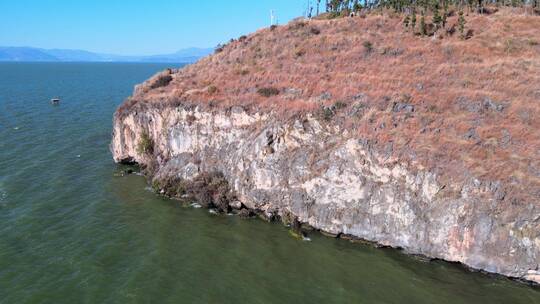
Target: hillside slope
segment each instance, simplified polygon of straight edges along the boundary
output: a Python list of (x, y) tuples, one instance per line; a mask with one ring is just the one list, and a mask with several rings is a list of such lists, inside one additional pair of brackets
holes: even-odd
[[(456, 32), (441, 30), (431, 37), (419, 37), (404, 29), (400, 15), (378, 14), (333, 20), (296, 21), (284, 26), (265, 29), (231, 42), (216, 53), (180, 70), (165, 71), (136, 88), (134, 94), (117, 110), (112, 150), (116, 161), (135, 161), (153, 168), (148, 173), (156, 181), (175, 176), (191, 179), (198, 172), (220, 170), (246, 207), (284, 216), (292, 215), (316, 228), (336, 234), (346, 234), (438, 258), (462, 262), (472, 267), (540, 282), (540, 26), (540, 17), (504, 9), (489, 15), (469, 15), (466, 23), (473, 36), (463, 41)], [(143, 134), (151, 137), (152, 153), (139, 149)], [(450, 16), (448, 29), (455, 28), (457, 16)]]

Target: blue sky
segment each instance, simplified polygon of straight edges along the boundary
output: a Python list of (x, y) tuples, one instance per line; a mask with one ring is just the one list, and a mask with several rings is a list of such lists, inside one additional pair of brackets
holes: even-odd
[(127, 55), (142, 55), (168, 53), (187, 47), (212, 47), (220, 43), (269, 25), (271, 8), (275, 10), (281, 24), (304, 13), (307, 0), (236, 0), (232, 1), (218, 0), (207, 1), (161, 0), (0, 0), (0, 46), (28, 46), (44, 48), (66, 48)]

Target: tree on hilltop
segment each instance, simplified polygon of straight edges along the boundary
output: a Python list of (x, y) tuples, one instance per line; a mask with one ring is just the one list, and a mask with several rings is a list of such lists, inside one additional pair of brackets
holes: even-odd
[(413, 8), (413, 11), (411, 19), (411, 25), (413, 34), (415, 33), (415, 29), (417, 20), (416, 12)]
[(460, 11), (459, 13), (458, 24), (458, 28), (460, 33), (460, 37), (463, 39), (465, 39), (465, 24), (466, 22), (464, 16), (463, 11)]
[(422, 36), (428, 35), (427, 34), (427, 27), (425, 21), (425, 11), (423, 10), (421, 15), (420, 24), (420, 32)]

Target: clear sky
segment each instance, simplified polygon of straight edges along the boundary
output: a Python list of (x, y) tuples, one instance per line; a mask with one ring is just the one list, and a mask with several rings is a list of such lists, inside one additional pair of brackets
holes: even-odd
[(58, 48), (81, 49), (92, 51), (125, 55), (143, 55), (169, 53), (188, 47), (213, 47), (217, 44), (269, 25), (271, 8), (275, 10), (280, 23), (284, 23), (295, 17), (302, 15), (305, 11), (307, 0), (236, 0), (232, 1), (218, 0), (205, 1), (197, 0), (190, 1), (182, 0), (0, 0), (0, 46), (28, 46), (44, 48)]

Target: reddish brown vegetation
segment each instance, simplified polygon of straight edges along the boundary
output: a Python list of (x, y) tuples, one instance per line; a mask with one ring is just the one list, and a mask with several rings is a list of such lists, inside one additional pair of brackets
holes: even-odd
[[(471, 15), (467, 17), (467, 28), (475, 34), (468, 40), (459, 39), (459, 34), (441, 30), (432, 37), (418, 37), (403, 29), (402, 16), (386, 14), (331, 20), (298, 21), (272, 29), (264, 29), (225, 46), (222, 51), (173, 73), (171, 82), (165, 86), (140, 91), (120, 109), (119, 114), (135, 105), (193, 104), (226, 107), (241, 105), (250, 111), (273, 111), (284, 119), (310, 112), (320, 114), (368, 141), (376, 148), (387, 153), (389, 159), (409, 162), (441, 171), (441, 175), (451, 178), (458, 175), (473, 175), (486, 180), (506, 181), (516, 191), (540, 197), (540, 17), (508, 9), (502, 9), (490, 15)], [(258, 92), (265, 88), (277, 88), (280, 93), (261, 96)], [(448, 21), (448, 28), (454, 27), (458, 19), (455, 13)]]

